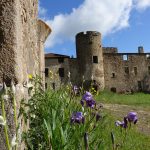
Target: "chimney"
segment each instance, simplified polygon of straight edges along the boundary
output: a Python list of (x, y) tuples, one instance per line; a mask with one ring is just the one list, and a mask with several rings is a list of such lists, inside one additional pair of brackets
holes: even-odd
[(144, 49), (143, 46), (139, 46), (138, 49), (138, 53), (144, 53)]

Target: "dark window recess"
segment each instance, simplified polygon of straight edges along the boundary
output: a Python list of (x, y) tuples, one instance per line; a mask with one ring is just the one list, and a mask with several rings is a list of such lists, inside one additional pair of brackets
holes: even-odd
[(64, 61), (64, 59), (65, 58), (62, 57), (58, 58), (58, 62), (61, 63), (65, 62)]
[(98, 56), (93, 56), (93, 63), (98, 63)]
[(140, 81), (138, 81), (138, 91), (142, 91), (142, 82)]
[(134, 74), (137, 75), (137, 67), (134, 67)]
[(48, 73), (49, 69), (47, 68), (45, 68), (45, 77), (48, 77)]
[(89, 41), (89, 44), (92, 44), (92, 41)]
[(52, 83), (52, 87), (54, 91), (55, 89), (55, 83)]
[(47, 83), (45, 83), (45, 89), (47, 89)]
[(110, 91), (116, 93), (116, 89), (117, 88), (113, 87), (109, 90), (112, 90)]
[(115, 78), (116, 77), (115, 73), (112, 73), (112, 78)]
[(64, 77), (64, 68), (59, 68), (59, 75), (60, 77)]
[(148, 66), (148, 73), (150, 76), (150, 66)]
[(126, 61), (128, 60), (128, 55), (123, 55), (123, 60)]
[(125, 73), (128, 74), (129, 74), (129, 67), (125, 67), (124, 70), (125, 68)]

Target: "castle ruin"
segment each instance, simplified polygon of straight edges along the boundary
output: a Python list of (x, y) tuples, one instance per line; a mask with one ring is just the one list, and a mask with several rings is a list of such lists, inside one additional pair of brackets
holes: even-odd
[[(84, 79), (84, 83), (85, 89), (89, 87), (93, 81), (98, 85), (98, 89), (101, 90), (106, 89), (111, 91), (120, 93), (133, 92), (142, 91), (146, 92), (150, 92), (150, 53), (144, 53), (144, 50), (142, 46), (138, 47), (138, 53), (118, 53), (117, 48), (113, 47), (102, 47), (101, 40), (101, 33), (94, 31), (87, 31), (86, 33), (82, 32), (76, 35), (76, 50), (77, 58), (71, 58), (68, 56), (56, 54), (45, 54), (45, 61), (46, 69), (45, 67), (46, 82), (46, 86), (54, 89), (58, 87), (62, 84), (66, 84), (66, 83), (70, 82), (74, 85), (81, 86)], [(51, 74), (50, 71), (56, 76), (51, 80), (49, 75)], [(68, 73), (70, 74), (68, 77)]]

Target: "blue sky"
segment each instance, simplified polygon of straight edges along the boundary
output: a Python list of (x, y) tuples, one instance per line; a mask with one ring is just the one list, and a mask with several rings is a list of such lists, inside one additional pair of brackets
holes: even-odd
[(75, 56), (75, 36), (78, 32), (90, 30), (98, 31), (102, 33), (102, 46), (118, 47), (119, 52), (137, 52), (137, 47), (143, 45), (145, 52), (150, 52), (150, 0), (89, 0), (40, 0), (39, 9), (39, 17), (45, 21), (52, 28), (52, 32), (46, 42), (45, 47), (45, 52), (60, 53), (60, 54), (73, 55)]

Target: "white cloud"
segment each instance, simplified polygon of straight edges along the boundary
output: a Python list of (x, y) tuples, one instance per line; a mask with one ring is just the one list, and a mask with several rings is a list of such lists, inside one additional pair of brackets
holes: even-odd
[(143, 10), (149, 7), (150, 7), (150, 0), (135, 0), (135, 4), (136, 6), (135, 7), (139, 10)]
[(64, 42), (65, 41), (73, 40), (75, 37), (76, 33), (83, 31), (92, 30), (101, 32), (103, 36), (105, 36), (110, 33), (114, 32), (127, 27), (129, 26), (129, 23), (130, 13), (133, 8), (134, 4), (138, 9), (148, 7), (149, 5), (150, 0), (98, 0), (84, 0), (84, 1), (78, 8), (74, 8), (70, 14), (61, 14), (57, 15), (52, 19), (54, 20), (46, 20), (47, 24), (49, 24), (52, 29), (52, 32), (46, 43), (46, 47), (52, 47), (56, 44), (59, 44)]

